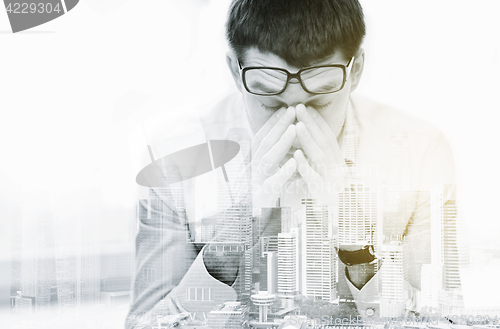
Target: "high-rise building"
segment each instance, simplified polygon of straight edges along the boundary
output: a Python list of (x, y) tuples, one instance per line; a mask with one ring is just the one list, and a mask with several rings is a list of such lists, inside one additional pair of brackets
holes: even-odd
[(303, 274), (302, 284), (303, 294), (311, 298), (329, 301), (335, 300), (336, 284), (336, 273), (334, 272), (336, 259), (334, 255), (332, 233), (330, 230), (328, 215), (328, 207), (325, 205), (317, 204), (313, 199), (303, 199), (302, 204), (305, 227), (303, 230), (303, 254), (302, 272)]
[(223, 212), (219, 216), (217, 220), (217, 241), (227, 243), (240, 244), (244, 245), (244, 266), (240, 268), (239, 276), (242, 278), (241, 297), (244, 301), (249, 298), (252, 285), (253, 250), (251, 249), (252, 243), (252, 219), (251, 214), (252, 212), (251, 205), (243, 203), (238, 203), (229, 207)]
[(380, 244), (383, 240), (382, 210), (381, 203), (382, 200), (380, 190), (375, 186), (364, 185), (360, 180), (352, 179), (347, 185), (342, 192), (339, 193), (338, 212), (338, 242), (339, 246), (346, 245), (369, 244), (373, 245), (375, 252), (377, 252)]
[(381, 250), (382, 261), (383, 263), (380, 272), (381, 291), (380, 294), (380, 317), (397, 317), (401, 315), (405, 308), (407, 299), (409, 298), (407, 255), (404, 251), (403, 245), (398, 241), (392, 241), (392, 242), (382, 245)]
[(278, 253), (278, 234), (282, 232), (285, 226), (290, 227), (290, 208), (284, 207), (274, 207), (272, 208), (262, 208), (260, 215), (255, 217), (252, 234), (253, 236), (252, 242), (253, 246), (253, 271), (254, 275), (253, 284), (258, 283), (259, 290), (269, 290), (268, 285), (268, 274), (273, 273), (268, 270), (268, 262), (272, 260), (268, 256), (268, 252), (273, 252)]
[(277, 293), (278, 285), (278, 257), (277, 252), (271, 251), (272, 252), (267, 252), (263, 253), (266, 254), (267, 258), (267, 291), (270, 293), (275, 294)]
[[(338, 247), (341, 248), (354, 245), (360, 246), (369, 245), (373, 245), (374, 251), (378, 253), (380, 244), (383, 240), (382, 203), (381, 193), (378, 184), (364, 184), (361, 179), (352, 178), (347, 181), (346, 186), (343, 191), (339, 193), (338, 212)], [(345, 283), (340, 285), (339, 297), (348, 301), (350, 294), (346, 289)], [(377, 263), (375, 270), (378, 270)], [(343, 277), (339, 280), (343, 281)]]
[(278, 293), (285, 308), (293, 307), (295, 294), (298, 290), (297, 284), (298, 279), (297, 248), (298, 244), (296, 231), (291, 233), (282, 233), (278, 234)]
[(219, 213), (217, 216), (216, 237), (217, 241), (224, 242), (242, 243), (245, 245), (244, 264), (239, 274), (242, 279), (241, 297), (243, 301), (249, 299), (252, 286), (254, 251), (252, 248), (252, 220), (253, 212), (251, 183), (248, 178), (247, 171), (250, 160), (250, 147), (251, 141), (250, 137), (245, 129), (236, 128), (230, 130), (225, 139), (237, 142), (240, 146), (240, 152), (235, 158), (224, 165), (224, 169), (217, 170), (217, 209)]
[(457, 222), (456, 189), (455, 191), (455, 185), (448, 185), (435, 186), (432, 192), (432, 202), (431, 206), (432, 210), (431, 216), (432, 228), (432, 264), (443, 264), (443, 288), (448, 291), (460, 288), (460, 268), (465, 262), (463, 246), (458, 243), (458, 238), (459, 234)]
[(431, 264), (435, 267), (440, 267), (439, 275), (441, 274), (442, 289), (439, 294), (439, 307), (438, 312), (442, 315), (456, 314), (464, 312), (464, 303), (461, 288), (460, 270), (467, 265), (469, 261), (466, 246), (463, 241), (458, 241), (463, 235), (458, 221), (456, 199), (456, 186), (452, 184), (437, 185), (431, 192), (431, 260)]

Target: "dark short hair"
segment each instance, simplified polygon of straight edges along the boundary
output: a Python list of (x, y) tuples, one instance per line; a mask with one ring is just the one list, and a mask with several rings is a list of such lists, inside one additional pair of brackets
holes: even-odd
[(365, 33), (364, 15), (358, 0), (233, 0), (230, 7), (226, 27), (226, 35), (230, 46), (235, 52), (239, 60), (244, 61), (244, 52), (251, 47), (255, 47), (260, 51), (265, 53), (270, 52), (282, 58), (290, 65), (301, 67), (307, 66), (316, 61), (324, 59), (338, 51), (342, 52), (346, 60), (354, 56), (362, 43)]

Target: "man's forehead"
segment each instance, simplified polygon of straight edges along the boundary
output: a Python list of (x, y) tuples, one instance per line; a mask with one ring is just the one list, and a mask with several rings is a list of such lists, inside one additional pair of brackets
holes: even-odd
[[(290, 71), (297, 71), (304, 67), (299, 67), (288, 64), (284, 59), (270, 52), (262, 52), (255, 47), (251, 47), (245, 51), (244, 60), (245, 60), (244, 65), (247, 66), (266, 66), (279, 67), (284, 68)], [(345, 59), (343, 53), (340, 51), (336, 51), (335, 53), (322, 59), (310, 62), (307, 66), (314, 66), (330, 64), (345, 64)]]

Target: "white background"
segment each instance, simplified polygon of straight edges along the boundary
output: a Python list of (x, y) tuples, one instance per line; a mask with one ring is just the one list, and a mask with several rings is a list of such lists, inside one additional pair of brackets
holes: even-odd
[[(228, 0), (162, 0), (82, 0), (72, 11), (60, 18), (25, 32), (12, 35), (6, 12), (0, 9), (0, 206), (23, 202), (25, 208), (30, 206), (27, 189), (45, 190), (55, 197), (97, 187), (102, 189), (101, 206), (116, 210), (104, 219), (102, 240), (116, 246), (128, 245), (129, 231), (120, 229), (131, 218), (124, 220), (123, 209), (133, 209), (136, 170), (132, 158), (130, 137), (141, 121), (159, 113), (178, 114), (214, 101), (234, 88), (225, 61), (224, 25)], [(364, 0), (363, 4), (367, 23), (365, 70), (361, 85), (357, 91), (425, 119), (441, 129), (452, 144), (456, 160), (463, 218), (467, 218), (472, 245), (496, 243), (495, 249), (500, 247), (496, 237), (500, 228), (498, 211), (500, 176), (498, 167), (500, 64), (500, 2), (496, 0), (458, 1), (434, 1)], [(9, 212), (0, 212), (0, 249), (9, 250)], [(162, 99), (163, 106), (147, 106), (147, 100)], [(10, 254), (5, 251), (2, 261)]]

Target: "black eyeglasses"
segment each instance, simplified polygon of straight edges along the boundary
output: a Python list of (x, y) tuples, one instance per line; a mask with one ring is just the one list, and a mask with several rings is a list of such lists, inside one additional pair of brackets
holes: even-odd
[(315, 66), (301, 69), (295, 73), (291, 73), (285, 69), (272, 67), (242, 67), (240, 62), (238, 61), (239, 68), (244, 87), (249, 93), (262, 96), (268, 96), (277, 95), (283, 93), (291, 79), (297, 79), (305, 91), (312, 94), (327, 94), (340, 91), (344, 86), (347, 79), (347, 69), (354, 60), (354, 56), (346, 65), (338, 64)]

